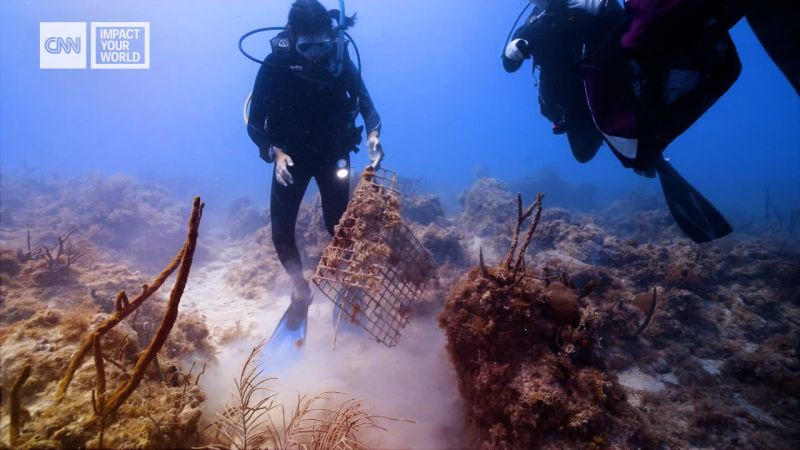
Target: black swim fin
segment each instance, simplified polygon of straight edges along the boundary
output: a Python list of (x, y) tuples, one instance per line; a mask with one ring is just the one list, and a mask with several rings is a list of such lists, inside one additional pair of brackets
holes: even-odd
[(686, 180), (662, 157), (656, 164), (655, 168), (659, 176), (665, 198), (674, 219), (687, 236), (697, 243), (706, 243), (724, 237), (732, 232), (733, 228), (718, 210)]

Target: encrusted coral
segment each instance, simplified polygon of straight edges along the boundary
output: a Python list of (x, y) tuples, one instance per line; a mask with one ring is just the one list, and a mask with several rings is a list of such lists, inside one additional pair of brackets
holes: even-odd
[[(447, 335), (447, 348), (458, 375), (460, 390), (466, 402), (473, 447), (494, 449), (635, 447), (654, 445), (641, 417), (627, 404), (625, 394), (613, 374), (605, 371), (597, 353), (601, 345), (602, 316), (591, 305), (579, 303), (579, 294), (565, 284), (537, 274), (525, 268), (525, 251), (536, 229), (541, 212), (541, 195), (535, 204), (524, 212), (519, 196), (517, 220), (508, 254), (498, 266), (486, 267), (482, 257), (479, 267), (471, 269), (450, 294), (439, 320)], [(524, 239), (519, 238), (522, 222), (532, 215), (532, 223)]]
[[(150, 287), (144, 286), (141, 295), (129, 301), (123, 290), (112, 300), (92, 288), (90, 295), (82, 278), (90, 276), (82, 269), (75, 270), (74, 285), (47, 287), (58, 290), (64, 298), (57, 307), (39, 308), (30, 318), (13, 322), (0, 333), (4, 384), (10, 383), (8, 376), (28, 366), (33, 368), (26, 383), (15, 382), (13, 391), (19, 402), (14, 414), (18, 423), (11, 440), (22, 448), (63, 447), (168, 447), (185, 444), (196, 431), (201, 412), (198, 405), (205, 399), (202, 390), (181, 373), (173, 358), (187, 356), (171, 353), (165, 345), (178, 316), (178, 305), (187, 280), (196, 244), (202, 206), (196, 198), (185, 244), (174, 260)], [(175, 269), (178, 273), (175, 286), (165, 307), (144, 308), (143, 304)], [(174, 339), (181, 341), (190, 335), (200, 338), (196, 344), (201, 347), (204, 327), (184, 320), (176, 325), (180, 332)], [(19, 284), (12, 287), (16, 295), (25, 298), (33, 279), (25, 275), (24, 267), (36, 261), (27, 261), (15, 278)], [(55, 388), (55, 377), (66, 370), (56, 393), (56, 401), (50, 404), (50, 390)], [(137, 324), (152, 323), (158, 310), (164, 315), (160, 326), (146, 328)], [(79, 289), (87, 300), (71, 303), (74, 289)], [(100, 306), (111, 301), (113, 314), (98, 313)], [(93, 357), (95, 367), (82, 367), (81, 361)], [(156, 356), (162, 348), (162, 362), (168, 365), (159, 365)], [(91, 329), (80, 345), (75, 341)], [(39, 294), (53, 295), (46, 290), (37, 290)], [(144, 383), (146, 390), (136, 389)], [(66, 387), (72, 385), (68, 396)], [(8, 306), (4, 297), (4, 309)]]

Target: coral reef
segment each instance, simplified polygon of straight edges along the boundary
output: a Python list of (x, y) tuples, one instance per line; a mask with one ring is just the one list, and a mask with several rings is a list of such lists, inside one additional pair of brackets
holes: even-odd
[(462, 209), (459, 219), (462, 228), (470, 232), (464, 234), (471, 237), (475, 241), (471, 248), (475, 253), (480, 246), (489, 260), (498, 260), (509, 246), (507, 231), (513, 220), (514, 197), (500, 180), (490, 178), (478, 178), (460, 197)]
[[(265, 298), (269, 292), (278, 287), (285, 287), (289, 285), (289, 278), (280, 264), (272, 242), (271, 225), (267, 224), (253, 233), (243, 236), (235, 245), (242, 249), (241, 255), (229, 265), (224, 278), (225, 283), (238, 294), (245, 298), (255, 300)], [(319, 196), (311, 203), (305, 202), (301, 206), (296, 227), (297, 243), (303, 254), (305, 268), (310, 271), (315, 269), (325, 247), (331, 239), (325, 226), (322, 215)]]
[(509, 183), (509, 189), (514, 192), (519, 192), (525, 197), (532, 197), (539, 192), (548, 192), (548, 204), (552, 207), (558, 207), (581, 211), (589, 211), (597, 207), (595, 196), (597, 190), (594, 186), (586, 184), (575, 184), (562, 177), (559, 169), (552, 167), (545, 167), (536, 172)]
[[(141, 282), (142, 277), (116, 264), (96, 263), (91, 270), (75, 266), (69, 267), (73, 274), (69, 283), (37, 284), (30, 267), (39, 263), (33, 259), (21, 261), (16, 271), (3, 269), (2, 314), (4, 325), (0, 334), (0, 362), (4, 368), (2, 384), (18, 394), (20, 405), (16, 417), (22, 419), (12, 439), (20, 448), (135, 447), (181, 447), (195, 436), (205, 394), (180, 368), (180, 360), (194, 353), (209, 352), (204, 325), (189, 316), (178, 318), (178, 307), (196, 245), (201, 206), (198, 198), (195, 202), (185, 245), (168, 268), (149, 286)], [(169, 300), (162, 306), (155, 291), (175, 269), (179, 274)], [(103, 294), (115, 286), (128, 283), (143, 286), (142, 294), (129, 301), (123, 290), (113, 298)], [(33, 368), (25, 385), (9, 378), (13, 373), (25, 372), (24, 366)], [(93, 358), (94, 368), (82, 367), (81, 361)], [(17, 311), (10, 319), (5, 311)], [(112, 315), (100, 312), (111, 307)], [(60, 385), (56, 385), (57, 377), (63, 373)], [(73, 386), (67, 396), (67, 386)]]
[(3, 201), (0, 205), (0, 225), (4, 228), (24, 227), (31, 230), (35, 248), (51, 245), (64, 231), (79, 228), (78, 237), (90, 241), (92, 245), (114, 253), (116, 259), (155, 271), (163, 261), (172, 257), (168, 249), (179, 246), (183, 239), (183, 218), (189, 211), (170, 198), (165, 189), (156, 185), (143, 183), (125, 175), (102, 176), (98, 175), (69, 179), (50, 177), (37, 181), (4, 175), (2, 181)]
[[(459, 387), (468, 405), (467, 414), (472, 434), (472, 448), (623, 448), (654, 447), (658, 442), (650, 435), (643, 417), (626, 402), (626, 396), (613, 373), (607, 372), (598, 354), (606, 327), (604, 317), (593, 304), (579, 301), (581, 296), (566, 284), (537, 274), (525, 268), (525, 253), (541, 218), (541, 194), (530, 208), (523, 210), (520, 195), (518, 199), (517, 218), (508, 254), (497, 267), (485, 267), (482, 255), (479, 267), (470, 270), (451, 293), (440, 316), (440, 325), (446, 330), (448, 351), (459, 377)], [(530, 217), (531, 224), (523, 239), (520, 233), (522, 224)]]
[[(592, 292), (578, 303), (590, 302), (601, 312), (613, 305), (608, 323), (620, 332), (606, 338), (596, 354), (605, 369), (617, 374), (630, 404), (659, 427), (659, 436), (671, 448), (793, 448), (800, 440), (800, 433), (793, 424), (800, 421), (800, 392), (795, 384), (800, 372), (800, 359), (796, 356), (800, 327), (800, 242), (781, 233), (765, 233), (761, 228), (709, 244), (696, 245), (681, 236), (659, 197), (635, 193), (593, 217), (555, 208), (544, 211), (541, 225), (528, 254), (532, 267), (543, 267), (541, 275), (563, 277), (565, 286), (573, 286), (576, 292)], [(474, 215), (494, 214), (493, 197), (509, 198), (510, 194), (488, 193), (484, 200), (476, 187), (485, 184), (485, 180), (472, 187)], [(482, 225), (476, 221), (458, 229), (467, 237), (482, 232), (468, 227)], [(650, 322), (637, 339), (625, 339), (636, 334), (650, 316)], [(472, 261), (477, 261), (478, 248), (469, 249)], [(508, 243), (507, 230), (496, 241)], [(657, 287), (657, 302), (653, 304), (653, 289)], [(486, 261), (500, 261), (496, 253)]]
[(266, 225), (269, 220), (268, 215), (263, 211), (256, 208), (253, 201), (247, 198), (239, 198), (231, 204), (226, 221), (226, 229), (228, 236), (232, 239), (241, 239), (251, 235)]
[(769, 189), (765, 194), (765, 208), (764, 221), (771, 229), (780, 233), (784, 233), (789, 236), (797, 236), (800, 232), (800, 201), (796, 201), (789, 207), (784, 210), (778, 207), (771, 198)]
[(462, 234), (454, 227), (450, 226), (446, 227), (441, 226), (435, 223), (431, 223), (424, 227), (412, 227), (422, 244), (433, 256), (436, 263), (440, 265), (448, 263), (459, 266), (466, 265), (466, 253), (462, 245), (464, 238)]
[(427, 194), (417, 195), (403, 191), (402, 206), (402, 214), (405, 220), (410, 223), (416, 223), (422, 225), (427, 225), (431, 224), (444, 225), (447, 221), (441, 202), (438, 196)]
[[(473, 447), (648, 448), (796, 448), (800, 439), (800, 270), (800, 248), (791, 211), (767, 203), (768, 217), (719, 242), (697, 246), (681, 236), (659, 196), (635, 192), (605, 210), (590, 215), (563, 208), (546, 208), (526, 249), (527, 229), (514, 234), (521, 212), (526, 221), (533, 219), (499, 180), (481, 178), (463, 194), (461, 214), (445, 216), (437, 196), (419, 192), (419, 181), (410, 181), (402, 201), (401, 216), (437, 262), (436, 276), (414, 308), (414, 315), (437, 315), (448, 300), (443, 317), (466, 405)], [(117, 389), (129, 382), (137, 361), (157, 335), (170, 300), (157, 292), (104, 335), (99, 345), (87, 337), (117, 314), (118, 292), (148, 285), (185, 238), (184, 215), (190, 212), (166, 195), (166, 189), (122, 176), (32, 180), (3, 176), (0, 216), (0, 362), (5, 405), (1, 445), (42, 448), (165, 448), (213, 445), (236, 447), (232, 439), (197, 429), (210, 402), (197, 382), (204, 361), (215, 358), (210, 338), (219, 346), (263, 332), (264, 317), (282, 308), (266, 294), (288, 281), (275, 255), (266, 216), (253, 202), (237, 201), (216, 241), (203, 238), (203, 247), (214, 249), (213, 267), (196, 263), (169, 336), (144, 370), (141, 381), (111, 419), (106, 405)], [(301, 410), (300, 428), (278, 429), (278, 440), (306, 443), (297, 432), (318, 421), (353, 425), (364, 406), (337, 395), (303, 398), (287, 412), (287, 424)], [(308, 270), (315, 266), (330, 238), (324, 226), (318, 201), (313, 199), (302, 206), (296, 233)], [(88, 347), (59, 408), (52, 408), (53, 392), (83, 340)], [(573, 190), (563, 193), (564, 206), (576, 207)], [(539, 182), (531, 178), (518, 187), (530, 192)], [(285, 419), (278, 409), (271, 410), (276, 424)], [(237, 295), (259, 300), (240, 306)], [(331, 427), (329, 436), (341, 437), (341, 428)]]

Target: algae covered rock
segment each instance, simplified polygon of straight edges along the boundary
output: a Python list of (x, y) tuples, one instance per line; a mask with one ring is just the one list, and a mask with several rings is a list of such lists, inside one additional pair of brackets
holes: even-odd
[[(466, 411), (470, 432), (471, 447), (498, 449), (561, 448), (622, 448), (653, 447), (658, 443), (650, 434), (642, 416), (630, 406), (615, 374), (606, 371), (599, 354), (604, 326), (603, 316), (589, 303), (581, 301), (580, 295), (564, 282), (553, 282), (525, 268), (524, 254), (537, 225), (541, 211), (541, 196), (533, 207), (523, 213), (520, 199), (517, 225), (511, 239), (512, 245), (507, 257), (497, 267), (480, 266), (469, 271), (449, 295), (439, 321), (447, 336), (447, 349), (458, 376), (460, 391), (467, 405)], [(517, 254), (521, 223), (535, 211), (530, 229)]]

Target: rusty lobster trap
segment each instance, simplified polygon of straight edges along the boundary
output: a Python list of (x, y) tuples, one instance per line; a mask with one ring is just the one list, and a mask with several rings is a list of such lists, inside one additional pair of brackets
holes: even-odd
[(323, 294), (338, 306), (337, 329), (340, 321), (347, 321), (361, 326), (378, 341), (390, 347), (397, 345), (402, 331), (409, 321), (413, 310), (413, 304), (419, 300), (428, 281), (433, 277), (435, 266), (431, 255), (422, 245), (403, 221), (400, 214), (400, 193), (397, 188), (398, 179), (396, 172), (368, 167), (362, 174), (346, 211), (336, 228), (333, 238), (324, 251), (313, 280)]

